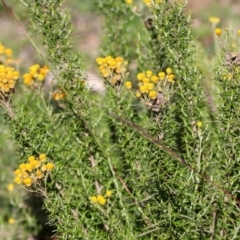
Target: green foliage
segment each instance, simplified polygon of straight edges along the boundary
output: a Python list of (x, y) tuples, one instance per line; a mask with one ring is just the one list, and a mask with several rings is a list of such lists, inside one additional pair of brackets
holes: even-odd
[[(214, 88), (216, 92), (211, 91), (211, 87), (205, 88), (204, 79), (209, 72), (198, 66), (198, 54), (192, 34), (190, 18), (182, 4), (166, 1), (152, 5), (150, 9), (139, 8), (139, 13), (122, 1), (99, 0), (98, 5), (104, 16), (104, 32), (101, 50), (104, 55), (110, 55), (115, 58), (98, 59), (99, 68), (103, 76), (106, 89), (105, 95), (93, 93), (88, 86), (88, 78), (83, 61), (83, 56), (73, 48), (72, 40), (71, 13), (62, 7), (63, 0), (35, 0), (29, 6), (33, 30), (42, 41), (45, 48), (45, 56), (56, 81), (49, 87), (40, 83), (35, 88), (32, 84), (29, 93), (33, 97), (20, 108), (16, 105), (11, 105), (10, 97), (0, 97), (1, 104), (5, 109), (5, 120), (9, 127), (22, 163), (30, 156), (37, 156), (44, 152), (54, 164), (54, 168), (40, 184), (33, 184), (26, 189), (41, 194), (48, 216), (49, 224), (55, 226), (58, 239), (235, 239), (239, 239), (239, 148), (238, 144), (239, 128), (239, 119), (238, 86), (239, 70), (233, 56), (226, 63), (224, 48), (215, 69)], [(130, 70), (134, 73), (151, 69), (155, 72), (166, 72), (168, 80), (173, 70), (175, 81), (168, 81), (171, 85), (171, 91), (166, 91), (166, 83), (161, 90), (157, 88), (155, 97), (141, 91), (142, 82), (138, 83), (125, 69), (127, 64), (124, 60), (137, 64)], [(109, 65), (116, 70), (116, 56), (124, 57), (119, 63), (120, 79), (114, 82), (113, 77), (118, 74), (117, 70), (107, 73)], [(130, 79), (136, 89), (138, 85), (139, 96), (135, 97), (134, 92), (125, 88), (126, 78)], [(145, 13), (151, 14), (150, 26), (145, 27), (143, 19)], [(66, 96), (58, 101), (51, 98), (58, 90)]]

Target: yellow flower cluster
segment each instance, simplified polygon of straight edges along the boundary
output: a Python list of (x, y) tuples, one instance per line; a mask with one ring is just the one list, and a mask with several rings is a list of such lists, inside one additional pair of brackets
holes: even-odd
[(100, 57), (96, 59), (96, 61), (99, 67), (98, 67), (100, 72), (104, 79), (106, 79), (112, 86), (116, 86), (120, 85), (124, 78), (127, 74), (127, 66), (128, 62), (123, 59), (122, 57), (118, 57), (114, 58), (110, 56), (106, 56), (108, 57), (102, 58)]
[(146, 6), (151, 7), (152, 6), (152, 2), (156, 3), (154, 4), (162, 3), (162, 0), (144, 0), (144, 4), (145, 2)]
[(11, 67), (7, 67), (3, 65), (0, 65), (0, 92), (6, 95), (7, 94), (13, 91), (14, 88), (17, 80), (19, 79), (19, 72), (15, 70), (15, 69)]
[(14, 172), (15, 176), (16, 176), (14, 180), (17, 184), (21, 184), (27, 187), (30, 187), (33, 183), (37, 183), (37, 181), (43, 178), (47, 173), (51, 172), (54, 168), (54, 164), (50, 161), (47, 160), (47, 156), (45, 154), (41, 154), (37, 157), (33, 156), (28, 157), (28, 161), (29, 162), (20, 164), (18, 169)]
[[(172, 89), (172, 86), (175, 82), (175, 77), (173, 73), (171, 68), (167, 68), (165, 72), (159, 72), (158, 74), (154, 74), (151, 70), (147, 70), (146, 72), (142, 72), (137, 74), (137, 78), (139, 82), (137, 92), (136, 90), (135, 96), (143, 101), (148, 108), (156, 112), (158, 112), (161, 107), (160, 105), (165, 105), (169, 98), (170, 93)], [(132, 84), (130, 81), (126, 81), (124, 84), (127, 89), (131, 89), (132, 88)], [(162, 97), (159, 100), (158, 97)]]
[(93, 203), (97, 203), (104, 206), (107, 202), (107, 199), (105, 198), (110, 197), (112, 196), (112, 192), (111, 190), (107, 190), (105, 196), (99, 195), (90, 197), (91, 202)]
[[(137, 79), (138, 79), (140, 83), (138, 84), (139, 88), (136, 93), (136, 97), (149, 98), (153, 100), (156, 99), (158, 91), (162, 91), (162, 87), (165, 87), (167, 83), (169, 83), (174, 84), (175, 80), (174, 82), (175, 77), (172, 72), (172, 68), (166, 68), (166, 73), (164, 72), (160, 72), (156, 75), (150, 70), (145, 71), (147, 72), (139, 73), (137, 75)], [(132, 85), (132, 83), (128, 81), (124, 83), (127, 89), (131, 89)]]
[(32, 85), (35, 81), (36, 80), (41, 82), (45, 79), (47, 74), (49, 71), (49, 67), (47, 66), (45, 66), (41, 68), (39, 64), (34, 64), (36, 65), (32, 65), (29, 69), (29, 73), (24, 74), (23, 77), (24, 84), (28, 85), (28, 86)]
[(10, 48), (6, 48), (1, 42), (0, 45), (0, 61), (3, 65), (3, 63), (7, 65), (11, 62), (12, 54), (12, 49)]

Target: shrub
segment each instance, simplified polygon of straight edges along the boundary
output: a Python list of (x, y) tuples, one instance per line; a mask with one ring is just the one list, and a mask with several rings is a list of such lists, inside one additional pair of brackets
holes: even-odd
[[(34, 30), (41, 40), (46, 50), (45, 60), (48, 66), (33, 65), (23, 76), (23, 80), (32, 95), (31, 103), (21, 107), (12, 105), (15, 84), (20, 75), (13, 69), (1, 64), (1, 104), (5, 111), (5, 118), (22, 159), (18, 168), (15, 172), (15, 182), (22, 185), (30, 191), (35, 191), (41, 194), (44, 200), (45, 207), (49, 214), (49, 223), (55, 225), (57, 229), (56, 235), (61, 239), (211, 239), (237, 239), (239, 235), (239, 160), (238, 153), (239, 119), (238, 88), (239, 66), (237, 53), (226, 53), (226, 47), (221, 49), (215, 69), (213, 82), (207, 85), (202, 79), (207, 78), (198, 63), (199, 55), (192, 34), (191, 21), (183, 5), (173, 1), (145, 1), (146, 8), (140, 1), (137, 9), (132, 1), (112, 0), (98, 0), (99, 7), (104, 17), (104, 30), (101, 49), (103, 55), (95, 60), (106, 87), (106, 93), (102, 95), (91, 92), (88, 86), (88, 79), (81, 54), (73, 49), (71, 19), (69, 12), (63, 8), (60, 0), (35, 0), (29, 6)], [(47, 85), (46, 77), (50, 67), (55, 81)], [(142, 20), (143, 13), (151, 14), (150, 18)], [(220, 40), (222, 34), (219, 29), (215, 31)]]

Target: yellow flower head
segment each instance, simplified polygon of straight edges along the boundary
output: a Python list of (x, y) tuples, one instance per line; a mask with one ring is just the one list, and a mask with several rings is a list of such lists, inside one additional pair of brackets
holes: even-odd
[(25, 169), (30, 172), (33, 170), (33, 165), (29, 163), (26, 163), (25, 165)]
[(48, 171), (52, 171), (54, 168), (54, 164), (50, 162), (48, 164), (47, 162), (46, 169)]
[(137, 73), (137, 78), (140, 82), (145, 76), (145, 74), (144, 73), (140, 73), (138, 75)]
[(132, 83), (130, 81), (126, 81), (128, 82), (125, 82), (125, 86), (127, 89), (131, 89), (132, 87)]
[(200, 128), (202, 127), (203, 123), (200, 121), (197, 122), (197, 127)]
[(156, 99), (157, 95), (157, 92), (155, 91), (151, 91), (149, 92), (149, 96), (152, 100)]
[(12, 58), (12, 49), (8, 48), (6, 48), (5, 51), (5, 55), (10, 58), (11, 56)]
[(40, 154), (39, 156), (39, 160), (42, 162), (46, 161), (46, 157), (47, 159), (46, 154)]
[(14, 179), (14, 181), (15, 183), (20, 184), (22, 183), (22, 178), (18, 176)]
[(28, 156), (28, 161), (30, 162), (36, 159), (35, 158), (34, 156), (30, 156), (29, 158)]
[(141, 85), (139, 89), (140, 93), (147, 93), (148, 91), (149, 90), (147, 85)]
[(158, 75), (160, 79), (160, 80), (164, 80), (166, 74), (163, 72), (159, 72)]
[(41, 168), (41, 172), (42, 170), (43, 172), (47, 170), (47, 164), (43, 164)]
[(14, 224), (15, 220), (14, 218), (9, 218), (8, 221), (9, 224)]
[(21, 164), (20, 163), (19, 168), (22, 172), (25, 171), (26, 171), (26, 164)]
[(22, 174), (22, 171), (19, 169), (18, 169), (13, 173), (17, 176)]
[(106, 192), (106, 196), (109, 197), (113, 196), (112, 195), (112, 191), (111, 190), (107, 190)]
[(26, 177), (23, 181), (24, 184), (28, 187), (30, 187), (32, 184), (32, 180), (29, 176), (27, 179)]
[(151, 78), (152, 74), (152, 71), (151, 70), (147, 70), (146, 72), (146, 76), (149, 78)]
[(123, 64), (123, 58), (121, 57), (116, 57), (115, 60), (116, 62), (121, 64), (122, 62)]
[(166, 72), (168, 75), (172, 74), (172, 69), (171, 68), (167, 68), (166, 71)]
[(220, 22), (220, 18), (216, 17), (210, 17), (209, 20), (209, 22), (214, 23), (219, 23)]
[(8, 184), (7, 187), (8, 191), (13, 191), (14, 187), (14, 184), (10, 183), (12, 184)]
[(141, 93), (138, 91), (137, 90), (135, 95), (137, 98), (141, 97)]
[(220, 37), (222, 33), (222, 29), (220, 28), (216, 28), (215, 30), (215, 34), (219, 37)]
[(97, 197), (95, 196), (91, 196), (93, 197), (90, 197), (91, 202), (93, 203), (97, 203), (98, 201), (97, 202)]
[(37, 170), (35, 174), (37, 175), (35, 176), (39, 179), (42, 179), (43, 177), (43, 173), (39, 170)]
[(106, 200), (102, 195), (98, 195), (97, 198), (97, 202), (101, 205), (105, 205), (106, 204)]
[(99, 56), (96, 60), (97, 64), (100, 65), (104, 64), (105, 63), (105, 59), (100, 57)]
[(143, 83), (149, 83), (150, 81), (151, 80), (147, 77), (143, 77), (142, 80)]
[(31, 161), (30, 163), (33, 169), (34, 167), (35, 169), (40, 167), (41, 163), (39, 162), (41, 161), (35, 160)]
[(23, 80), (24, 84), (29, 86), (30, 85), (33, 83), (33, 79), (34, 80), (32, 75), (28, 73), (27, 73), (23, 75)]
[(159, 79), (157, 76), (153, 75), (151, 78), (151, 80), (153, 83), (157, 83)]

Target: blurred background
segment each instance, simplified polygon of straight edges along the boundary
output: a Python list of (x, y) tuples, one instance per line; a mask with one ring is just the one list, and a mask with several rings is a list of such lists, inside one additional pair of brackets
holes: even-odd
[[(4, 121), (4, 115), (0, 110), (0, 215), (0, 240), (26, 240), (49, 239), (49, 231), (54, 230), (43, 227), (47, 217), (44, 214), (37, 211), (42, 208), (40, 199), (36, 206), (30, 204), (33, 195), (29, 194), (23, 189), (13, 183), (13, 171), (18, 167), (18, 161), (22, 158), (15, 152), (15, 145), (11, 138), (8, 130), (8, 126)], [(212, 25), (209, 21), (209, 17), (217, 17), (221, 20), (215, 27), (234, 29), (236, 35), (240, 25), (240, 20), (239, 16), (240, 10), (240, 0), (189, 0), (188, 9), (192, 16), (192, 24), (196, 40), (202, 47), (210, 60), (214, 53), (214, 37)], [(20, 26), (2, 3), (0, 3), (0, 28), (1, 30), (0, 41), (5, 47), (13, 49), (13, 56), (20, 67), (21, 74), (27, 70), (29, 66), (38, 63), (44, 64), (33, 46), (26, 35), (24, 30), (37, 42), (33, 33), (31, 32), (29, 15), (26, 12), (26, 8), (22, 2), (18, 0), (5, 1), (12, 12), (21, 23), (22, 27)], [(93, 77), (98, 78), (95, 63), (95, 58), (99, 56), (99, 46), (102, 34), (101, 27), (102, 17), (99, 11), (95, 0), (67, 0), (64, 5), (71, 10), (72, 16), (72, 21), (75, 28), (74, 37), (75, 48), (83, 53), (88, 71)], [(236, 51), (239, 47), (239, 42), (231, 42), (236, 45)], [(20, 94), (24, 96), (24, 88)]]

